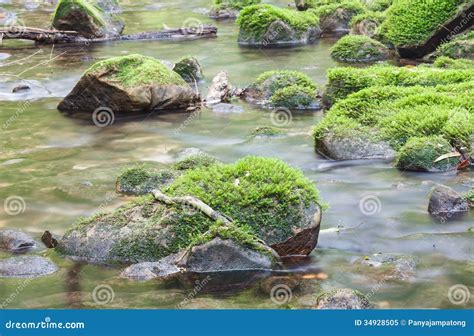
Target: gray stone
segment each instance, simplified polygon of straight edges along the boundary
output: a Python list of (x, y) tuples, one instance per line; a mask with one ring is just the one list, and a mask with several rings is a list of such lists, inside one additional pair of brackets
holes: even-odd
[(165, 280), (169, 280), (175, 277), (181, 273), (181, 270), (175, 264), (177, 260), (183, 253), (177, 253), (163, 258), (156, 262), (145, 262), (131, 265), (122, 271), (120, 275), (122, 278), (126, 278), (131, 280), (140, 281), (145, 281), (154, 279)]
[(361, 264), (376, 268), (387, 268), (383, 275), (384, 280), (408, 280), (414, 276), (416, 269), (417, 261), (415, 257), (409, 255), (393, 253), (377, 253), (363, 259), (359, 261)]
[(461, 216), (469, 211), (469, 204), (466, 199), (465, 199), (453, 189), (446, 186), (441, 185), (434, 188), (431, 193), (429, 202), (428, 211), (429, 213), (441, 221), (444, 222)]
[(206, 99), (206, 104), (209, 106), (223, 102), (228, 102), (233, 94), (233, 90), (228, 77), (228, 73), (221, 71), (214, 77), (210, 86), (208, 92)]
[(16, 256), (4, 260), (0, 260), (0, 278), (32, 278), (44, 276), (52, 274), (58, 270), (57, 266), (48, 259), (38, 256)]
[(8, 251), (15, 252), (25, 251), (34, 248), (36, 244), (35, 240), (30, 236), (20, 231), (14, 230), (5, 230), (0, 232), (0, 248)]

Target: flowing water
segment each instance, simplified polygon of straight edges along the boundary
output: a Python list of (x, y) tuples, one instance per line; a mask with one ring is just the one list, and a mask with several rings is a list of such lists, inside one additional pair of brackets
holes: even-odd
[[(1, 74), (20, 75), (29, 80), (33, 90), (22, 93), (11, 94), (12, 88), (21, 82), (14, 76), (0, 76), (0, 124), (2, 128), (0, 139), (0, 198), (2, 202), (13, 196), (22, 197), (25, 210), (13, 216), (0, 207), (0, 229), (11, 228), (21, 229), (39, 238), (46, 229), (60, 235), (80, 217), (115, 208), (129, 200), (114, 193), (115, 178), (125, 168), (141, 164), (158, 167), (174, 162), (182, 149), (199, 148), (228, 163), (248, 155), (276, 157), (303, 171), (315, 184), (331, 208), (324, 214), (322, 229), (342, 226), (350, 229), (337, 233), (321, 234), (318, 247), (305, 267), (320, 269), (329, 276), (325, 281), (311, 281), (305, 290), (295, 291), (289, 305), (298, 308), (311, 307), (319, 291), (344, 287), (356, 289), (368, 295), (379, 308), (457, 308), (448, 298), (449, 289), (458, 284), (465, 285), (474, 294), (474, 233), (468, 230), (474, 226), (474, 215), (444, 224), (434, 221), (427, 213), (428, 193), (435, 183), (444, 183), (463, 193), (474, 185), (474, 173), (468, 171), (444, 174), (403, 173), (383, 162), (330, 162), (314, 152), (310, 129), (322, 118), (322, 111), (294, 113), (290, 121), (281, 125), (288, 135), (276, 138), (248, 140), (248, 136), (257, 126), (272, 126), (271, 112), (238, 101), (245, 111), (241, 113), (217, 113), (207, 109), (196, 115), (176, 114), (159, 115), (127, 120), (118, 120), (111, 126), (99, 128), (89, 121), (73, 119), (58, 112), (56, 106), (93, 62), (114, 56), (139, 53), (170, 62), (190, 54), (199, 60), (205, 72), (204, 90), (218, 71), (227, 70), (234, 85), (245, 86), (264, 70), (291, 69), (305, 72), (317, 82), (324, 85), (326, 70), (337, 65), (330, 59), (330, 48), (335, 39), (323, 39), (314, 45), (289, 49), (267, 50), (238, 48), (237, 41), (238, 30), (233, 21), (213, 22), (202, 13), (211, 0), (166, 0), (162, 1), (123, 1), (127, 33), (181, 26), (198, 21), (217, 24), (218, 38), (182, 42), (159, 41), (131, 41), (72, 47), (38, 47), (26, 42), (6, 41), (0, 51), (12, 55), (0, 62)], [(187, 308), (279, 308), (267, 295), (254, 288), (238, 293), (211, 295), (153, 282), (137, 283), (116, 278), (119, 268), (77, 265), (49, 251), (40, 250), (36, 252), (51, 257), (62, 269), (52, 276), (33, 280), (0, 280), (0, 299), (15, 308), (100, 307), (113, 308), (173, 308), (187, 298)], [(370, 267), (361, 267), (354, 260), (377, 252), (410, 254), (417, 259), (416, 274), (406, 281), (392, 281)], [(4, 8), (17, 13), (20, 20), (28, 26), (46, 27), (54, 6), (44, 6), (27, 10), (17, 0)], [(114, 292), (114, 300), (103, 306), (93, 299), (93, 290), (99, 285), (110, 285)], [(271, 3), (285, 6), (286, 0)], [(474, 307), (472, 299), (466, 306)]]

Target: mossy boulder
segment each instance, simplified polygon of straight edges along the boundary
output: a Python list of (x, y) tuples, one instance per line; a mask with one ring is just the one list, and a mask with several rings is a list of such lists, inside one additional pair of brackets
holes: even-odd
[(313, 11), (320, 19), (320, 27), (324, 34), (333, 33), (347, 33), (350, 29), (350, 21), (356, 16), (365, 13), (366, 9), (359, 0), (349, 0), (347, 1), (340, 1), (315, 7)]
[(91, 112), (99, 108), (107, 107), (114, 112), (132, 113), (149, 112), (158, 110), (185, 109), (199, 101), (199, 95), (178, 74), (156, 59), (136, 54), (111, 58), (97, 63), (88, 69), (73, 89), (58, 106), (58, 110), (71, 112), (78, 111)]
[(200, 64), (199, 64), (198, 60), (193, 57), (188, 56), (183, 58), (174, 65), (173, 70), (181, 76), (186, 82), (193, 83), (197, 82), (203, 79), (202, 69)]
[(124, 22), (111, 12), (115, 7), (108, 1), (67, 0), (60, 0), (58, 3), (52, 19), (52, 26), (59, 30), (76, 31), (88, 39), (119, 36), (122, 32), (124, 28)]
[(387, 13), (387, 17), (381, 28), (385, 36), (398, 50), (402, 57), (411, 58), (420, 58), (427, 54), (432, 52), (449, 37), (459, 33), (468, 28), (470, 24), (460, 24), (466, 19), (465, 17), (472, 9), (472, 1), (468, 0), (448, 0), (430, 1), (408, 0), (397, 0), (389, 9)]
[(229, 19), (238, 17), (239, 13), (243, 8), (248, 6), (260, 4), (262, 0), (214, 0), (214, 4), (209, 13), (209, 17), (215, 19)]
[(396, 166), (400, 169), (405, 170), (435, 172), (442, 172), (455, 169), (459, 163), (459, 158), (449, 158), (439, 161), (435, 161), (441, 156), (453, 151), (452, 145), (447, 140), (440, 136), (429, 136), (427, 137), (413, 137), (399, 150), (396, 162)]
[(171, 254), (179, 252), (191, 246), (201, 244), (217, 236), (224, 238), (231, 237), (245, 245), (251, 245), (259, 239), (272, 248), (281, 256), (296, 254), (309, 254), (317, 244), (321, 217), (320, 199), (317, 189), (299, 171), (288, 166), (280, 160), (252, 157), (247, 157), (233, 164), (217, 164), (206, 167), (189, 170), (179, 177), (170, 185), (162, 190), (168, 196), (193, 196), (201, 200), (218, 212), (233, 220), (234, 229), (220, 226), (220, 223), (206, 216), (199, 210), (186, 205), (169, 205), (157, 201), (151, 196), (144, 196), (110, 214), (99, 214), (75, 224), (61, 239), (59, 248), (62, 252), (88, 261), (106, 263), (119, 262), (123, 263), (134, 262), (156, 261)]
[(291, 9), (281, 8), (266, 4), (245, 7), (241, 12), (237, 22), (240, 28), (238, 41), (240, 45), (249, 46), (269, 47), (274, 46), (291, 46), (312, 43), (320, 37), (321, 33), (319, 26), (319, 18), (313, 11), (299, 12)]
[(385, 12), (377, 12), (369, 11), (362, 14), (357, 15), (353, 17), (350, 23), (350, 33), (354, 35), (364, 35), (373, 38), (378, 38), (380, 25), (382, 24), (386, 17)]
[(286, 133), (282, 130), (274, 127), (266, 126), (261, 126), (263, 127), (258, 127), (252, 131), (252, 132), (249, 137), (250, 139), (259, 138), (264, 138), (281, 136)]
[(438, 58), (437, 58), (435, 62), (433, 64), (434, 67), (448, 69), (474, 69), (474, 60), (466, 59), (454, 59), (447, 57), (443, 56)]
[(376, 65), (366, 68), (341, 67), (328, 70), (328, 84), (323, 99), (325, 104), (329, 106), (353, 93), (372, 86), (383, 86), (388, 85), (404, 87), (409, 86), (432, 86), (468, 82), (474, 80), (474, 75), (472, 71), (464, 70), (449, 70), (426, 67), (398, 67), (386, 65)]
[(444, 185), (440, 185), (433, 188), (430, 194), (429, 199), (428, 212), (434, 217), (444, 223), (445, 222), (461, 217), (466, 214), (469, 210), (469, 205), (468, 201), (453, 189)]
[(339, 40), (331, 49), (331, 56), (337, 61), (349, 63), (365, 63), (386, 60), (389, 55), (389, 50), (381, 43), (367, 36), (361, 35), (346, 35)]
[[(378, 86), (368, 88), (353, 94), (335, 104), (315, 128), (314, 133), (316, 149), (327, 157), (335, 159), (365, 159), (376, 147), (399, 152), (397, 165), (402, 169), (419, 170), (446, 170), (451, 168), (454, 162), (450, 160), (437, 163), (433, 162), (440, 156), (451, 152), (453, 146), (471, 148), (471, 140), (474, 135), (474, 101), (473, 90), (474, 82), (432, 87), (419, 87)], [(341, 153), (353, 152), (347, 157), (343, 157), (338, 150), (343, 143), (353, 150)]]
[(474, 31), (470, 31), (470, 32), (460, 35), (448, 42), (440, 45), (434, 53), (430, 57), (434, 58), (444, 56), (455, 59), (466, 58), (474, 61)]
[(303, 73), (296, 71), (280, 70), (282, 71), (271, 71), (263, 73), (257, 78), (255, 82), (245, 89), (241, 97), (251, 103), (265, 106), (282, 107), (292, 109), (317, 109), (321, 107), (319, 97), (320, 97), (316, 83)]
[(464, 194), (463, 198), (467, 200), (471, 208), (474, 208), (474, 188), (473, 188), (465, 194)]

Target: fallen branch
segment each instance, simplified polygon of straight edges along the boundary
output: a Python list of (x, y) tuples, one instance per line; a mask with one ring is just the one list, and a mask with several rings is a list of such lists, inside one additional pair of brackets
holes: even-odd
[(0, 40), (30, 40), (40, 44), (53, 44), (96, 43), (112, 41), (147, 40), (164, 40), (187, 39), (193, 39), (211, 37), (217, 36), (217, 28), (213, 26), (204, 25), (202, 26), (189, 28), (165, 29), (161, 31), (143, 32), (135, 34), (88, 39), (82, 36), (77, 31), (70, 31), (52, 30), (29, 27), (12, 27), (0, 28)]

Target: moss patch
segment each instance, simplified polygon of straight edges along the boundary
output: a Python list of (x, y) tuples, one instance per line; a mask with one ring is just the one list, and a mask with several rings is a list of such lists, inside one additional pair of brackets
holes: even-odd
[(293, 85), (277, 90), (271, 98), (271, 102), (273, 106), (280, 107), (285, 107), (291, 109), (305, 109), (310, 108), (314, 103), (316, 99), (317, 94), (315, 90), (311, 88), (297, 85)]
[(204, 153), (200, 153), (198, 154), (190, 155), (179, 161), (172, 167), (177, 170), (186, 170), (198, 168), (208, 167), (219, 162), (216, 158), (208, 154)]
[(329, 82), (325, 94), (324, 99), (327, 104), (331, 105), (341, 99), (345, 98), (350, 94), (372, 86), (384, 86), (388, 85), (399, 86), (432, 86), (466, 82), (474, 80), (474, 72), (466, 70), (452, 70), (438, 69), (427, 67), (399, 67), (384, 65), (378, 65), (367, 68), (359, 68), (347, 67), (335, 68), (328, 71), (328, 78)]
[(450, 158), (437, 162), (435, 162), (439, 157), (452, 151), (453, 149), (451, 145), (447, 140), (440, 136), (430, 136), (426, 137), (413, 137), (399, 150), (396, 165), (399, 168), (403, 170), (422, 171), (447, 171), (455, 168), (460, 161), (456, 158)]
[(254, 130), (252, 132), (249, 137), (252, 138), (265, 137), (269, 137), (283, 135), (284, 133), (283, 131), (277, 128), (273, 127), (264, 126), (262, 127), (258, 127)]
[(331, 16), (333, 17), (335, 16), (342, 20), (350, 21), (353, 16), (364, 13), (366, 9), (361, 3), (360, 1), (354, 1), (351, 0), (347, 1), (333, 2), (328, 4), (316, 6), (313, 5), (314, 10), (313, 12), (322, 19), (322, 18)]
[(451, 41), (443, 44), (439, 46), (435, 53), (435, 56), (445, 56), (456, 59), (461, 58), (467, 58), (474, 59), (474, 31), (470, 31), (470, 32), (460, 35), (455, 38)]
[(474, 188), (473, 188), (465, 194), (464, 197), (469, 203), (471, 208), (473, 208), (474, 206)]
[(111, 80), (116, 81), (125, 87), (131, 87), (143, 85), (187, 85), (185, 81), (175, 72), (170, 69), (159, 61), (153, 58), (136, 54), (111, 58), (97, 63), (88, 69), (85, 74), (102, 74)]
[(346, 35), (337, 42), (331, 49), (331, 56), (335, 59), (342, 62), (367, 62), (378, 61), (386, 59), (388, 54), (388, 49), (381, 43), (367, 36), (361, 35)]
[(248, 6), (260, 4), (262, 0), (214, 0), (214, 7), (219, 9), (228, 8), (239, 10), (243, 9), (243, 8)]
[(237, 20), (237, 23), (247, 36), (251, 36), (255, 38), (262, 37), (271, 23), (275, 21), (280, 20), (286, 23), (298, 32), (305, 32), (311, 27), (319, 25), (319, 17), (313, 11), (301, 12), (284, 8), (280, 8), (266, 4), (245, 7), (241, 12)]
[(437, 58), (433, 65), (438, 68), (451, 69), (474, 69), (474, 60), (464, 59), (454, 59), (447, 57), (444, 56)]
[(431, 1), (409, 0), (397, 0), (389, 9), (387, 13), (387, 18), (384, 23), (382, 28), (387, 38), (396, 46), (405, 46), (421, 44), (427, 40), (432, 34), (436, 30), (444, 23), (456, 14), (460, 5), (465, 1), (461, 0), (441, 0)]
[(117, 192), (132, 195), (141, 195), (149, 193), (155, 189), (160, 189), (168, 184), (179, 175), (176, 171), (168, 169), (154, 170), (156, 169), (149, 169), (143, 166), (138, 166), (140, 167), (126, 168), (118, 177), (116, 183)]

